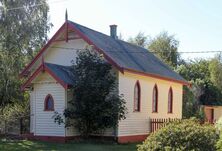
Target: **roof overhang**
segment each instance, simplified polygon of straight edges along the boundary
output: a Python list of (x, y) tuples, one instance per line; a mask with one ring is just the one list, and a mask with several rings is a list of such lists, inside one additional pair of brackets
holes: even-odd
[(51, 44), (61, 32), (65, 29), (66, 25), (66, 23), (64, 23), (54, 35), (43, 47), (34, 58), (24, 69), (20, 74), (20, 77), (25, 76), (29, 73), (28, 71), (36, 61), (40, 58), (43, 53)]
[(76, 33), (78, 35), (85, 41), (90, 45), (93, 45), (96, 51), (97, 49), (98, 53), (102, 54), (107, 61), (115, 67), (121, 72), (123, 72), (123, 68), (119, 65), (110, 57), (101, 49), (98, 47), (87, 37), (77, 28), (72, 24), (71, 24), (67, 21), (66, 21), (55, 34), (47, 43), (39, 52), (35, 57), (24, 69), (20, 74), (20, 77), (25, 76), (30, 72), (28, 71), (32, 66), (42, 55), (49, 47), (53, 41), (56, 41), (57, 36), (62, 32), (67, 29), (74, 30)]
[[(174, 78), (168, 78), (163, 76), (151, 74), (152, 73), (147, 73), (139, 71), (132, 69), (125, 68), (120, 65), (114, 61), (111, 57), (106, 54), (104, 50), (101, 49), (97, 46), (86, 36), (73, 24), (69, 23), (69, 21), (66, 21), (55, 34), (47, 43), (39, 52), (35, 57), (24, 69), (20, 74), (20, 77), (25, 76), (26, 76), (30, 73), (29, 70), (42, 55), (50, 46), (53, 41), (56, 41), (56, 39), (62, 32), (66, 30), (67, 35), (67, 29), (74, 30), (76, 34), (90, 45), (93, 45), (95, 49), (98, 53), (102, 54), (107, 61), (116, 68), (122, 73), (124, 73), (124, 70), (130, 72), (146, 76), (148, 76), (160, 79), (174, 82), (182, 84), (187, 86), (191, 86), (192, 85), (188, 82), (172, 79)], [(67, 39), (66, 40), (67, 42)]]
[(44, 63), (40, 65), (36, 70), (28, 79), (21, 87), (21, 90), (24, 91), (25, 89), (25, 88), (29, 87), (31, 83), (40, 73), (45, 72), (46, 72), (50, 75), (59, 83), (66, 89), (67, 89), (69, 85), (64, 82), (54, 73), (53, 73)]
[(143, 76), (147, 76), (163, 80), (171, 81), (177, 83), (190, 87), (191, 87), (191, 83), (184, 81), (177, 80), (161, 76), (154, 74), (142, 72), (132, 69), (126, 68), (124, 68), (123, 71), (126, 71), (131, 73), (138, 74)]

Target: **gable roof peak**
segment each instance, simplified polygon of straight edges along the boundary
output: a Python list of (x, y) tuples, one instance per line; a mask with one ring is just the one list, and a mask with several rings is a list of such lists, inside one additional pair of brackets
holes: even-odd
[(68, 14), (67, 9), (66, 7), (65, 16), (65, 22), (69, 21), (68, 20)]
[(124, 73), (124, 70), (139, 74), (146, 75), (170, 81), (178, 82), (184, 84), (188, 85), (188, 82), (182, 78), (179, 74), (170, 69), (169, 66), (164, 63), (154, 55), (154, 54), (143, 48), (129, 43), (118, 39), (113, 38), (105, 34), (89, 28), (81, 25), (77, 23), (67, 20), (63, 25), (57, 32), (42, 49), (29, 65), (23, 70), (21, 74), (25, 74), (28, 70), (48, 47), (55, 37), (67, 27), (67, 26), (72, 29), (84, 40), (89, 44), (94, 46), (99, 53), (103, 54), (105, 59), (123, 73)]

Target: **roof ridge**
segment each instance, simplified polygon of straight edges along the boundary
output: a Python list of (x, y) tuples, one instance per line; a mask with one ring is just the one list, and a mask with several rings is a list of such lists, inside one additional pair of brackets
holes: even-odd
[[(99, 31), (93, 29), (85, 26), (72, 21), (69, 20), (67, 21), (72, 23), (83, 27), (93, 31), (104, 35), (110, 37), (111, 39), (112, 37), (108, 35)], [(116, 39), (113, 38), (115, 41)]]
[(99, 31), (95, 30), (85, 26), (69, 20), (68, 21), (77, 25), (82, 26), (82, 27), (87, 29), (98, 33), (106, 36), (114, 40), (114, 41), (118, 41), (123, 42), (125, 43), (133, 46), (136, 47), (143, 49), (144, 51), (148, 51), (149, 53), (149, 50), (145, 48), (131, 43), (117, 38), (118, 39), (115, 39), (108, 35)]
[[(117, 64), (121, 64), (121, 68), (124, 69), (132, 69), (136, 71), (141, 72), (150, 73), (155, 75), (159, 75), (162, 77), (167, 77), (171, 79), (176, 79), (180, 81), (182, 81), (186, 83), (186, 80), (177, 73), (168, 65), (161, 60), (154, 54), (152, 53), (147, 49), (125, 41), (123, 40), (113, 38), (110, 36), (98, 31), (92, 29), (77, 23), (70, 21), (69, 22), (76, 28), (89, 39), (90, 39), (93, 44), (106, 53), (109, 57), (116, 61), (114, 62)], [(143, 53), (138, 53), (132, 54), (130, 53), (134, 51), (137, 52), (145, 52)], [(115, 54), (118, 52), (126, 52), (123, 54)]]

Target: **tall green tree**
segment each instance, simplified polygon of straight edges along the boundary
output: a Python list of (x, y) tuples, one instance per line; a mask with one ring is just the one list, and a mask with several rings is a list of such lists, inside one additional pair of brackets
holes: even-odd
[(216, 76), (221, 76), (214, 71), (216, 70), (220, 70), (220, 68), (217, 68), (222, 64), (218, 61), (215, 66), (215, 60), (213, 59), (209, 60), (205, 60), (201, 59), (203, 60), (197, 60), (188, 62), (185, 64), (181, 65), (177, 68), (177, 72), (181, 75), (188, 81), (193, 84), (191, 88), (184, 88), (185, 95), (184, 93), (183, 98), (183, 116), (185, 117), (189, 117), (194, 116), (198, 117), (202, 116), (202, 111), (200, 107), (202, 105), (215, 105), (222, 104), (222, 100), (221, 99), (222, 95), (222, 91), (221, 90), (213, 80), (212, 77), (217, 77), (217, 79), (222, 78)]
[[(126, 110), (125, 104), (125, 100), (117, 93), (116, 73), (112, 70), (112, 66), (106, 62), (99, 55), (94, 52), (89, 51), (85, 51), (80, 51), (78, 54), (76, 64), (72, 67), (74, 68), (73, 73), (76, 77), (75, 82), (73, 88), (73, 100), (69, 102), (70, 104), (68, 108), (64, 112), (65, 117), (67, 120), (66, 125), (70, 126), (70, 122), (75, 121), (75, 122), (71, 124), (75, 126), (83, 136), (89, 136), (90, 134), (101, 133), (107, 128), (115, 128), (120, 120), (125, 118)], [(55, 120), (58, 121), (59, 117)]]
[(217, 55), (217, 56), (214, 57), (216, 58), (211, 59), (209, 64), (209, 68), (211, 75), (210, 73), (210, 78), (212, 82), (216, 87), (222, 91), (222, 66), (221, 59), (221, 55)]
[(49, 8), (45, 0), (0, 0), (0, 63), (0, 107), (4, 106), (8, 103), (24, 99), (22, 92), (21, 94), (20, 89), (21, 80), (19, 80), (18, 75), (26, 63), (30, 61), (42, 45), (46, 42), (47, 38), (47, 33), (51, 27), (51, 23), (49, 23), (49, 18), (48, 14)]
[(170, 35), (166, 32), (161, 32), (160, 34), (150, 40), (148, 44), (148, 49), (152, 52), (164, 62), (169, 65), (173, 67), (176, 67), (178, 63), (179, 57), (178, 49), (179, 43), (179, 41), (175, 39), (176, 38), (172, 35)]
[(135, 37), (130, 37), (128, 40), (128, 42), (138, 46), (146, 48), (144, 47), (146, 47), (148, 43), (148, 39), (146, 35), (145, 37), (145, 34), (143, 32), (139, 32)]
[(170, 35), (166, 32), (161, 32), (160, 34), (153, 38), (149, 38), (151, 37), (145, 35), (143, 32), (139, 32), (135, 37), (132, 37), (128, 39), (128, 42), (141, 47), (146, 48), (150, 51), (152, 52), (160, 59), (171, 67), (174, 68), (182, 61), (178, 52), (179, 41), (172, 35)]
[(46, 42), (47, 38), (47, 33), (51, 27), (51, 23), (49, 23), (49, 18), (48, 13), (49, 9), (48, 5), (45, 0), (17, 0), (19, 1), (11, 0), (0, 0), (0, 7), (1, 5), (0, 14), (0, 41), (2, 49), (14, 54), (18, 52), (18, 55), (24, 54), (27, 55), (28, 59), (32, 59), (34, 56), (36, 51)]

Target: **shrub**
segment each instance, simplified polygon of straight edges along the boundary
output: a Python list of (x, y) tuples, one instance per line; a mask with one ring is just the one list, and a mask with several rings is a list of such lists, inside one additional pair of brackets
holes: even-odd
[(219, 134), (220, 132), (220, 138), (217, 143), (216, 146), (218, 150), (222, 150), (222, 132), (221, 134), (222, 130), (222, 118), (218, 118), (220, 119), (216, 122), (216, 128), (218, 132)]
[(219, 132), (221, 132), (222, 128), (222, 117), (220, 118), (218, 118), (220, 119), (216, 121), (216, 130)]
[(202, 125), (195, 119), (185, 119), (185, 120), (168, 123), (166, 127), (160, 129), (154, 133), (153, 133), (144, 141), (142, 145), (138, 145), (138, 151), (188, 151), (192, 150), (199, 151), (212, 151), (216, 149), (215, 146), (216, 142), (218, 138), (218, 133), (217, 135), (216, 130), (212, 125), (208, 124), (202, 124)]

